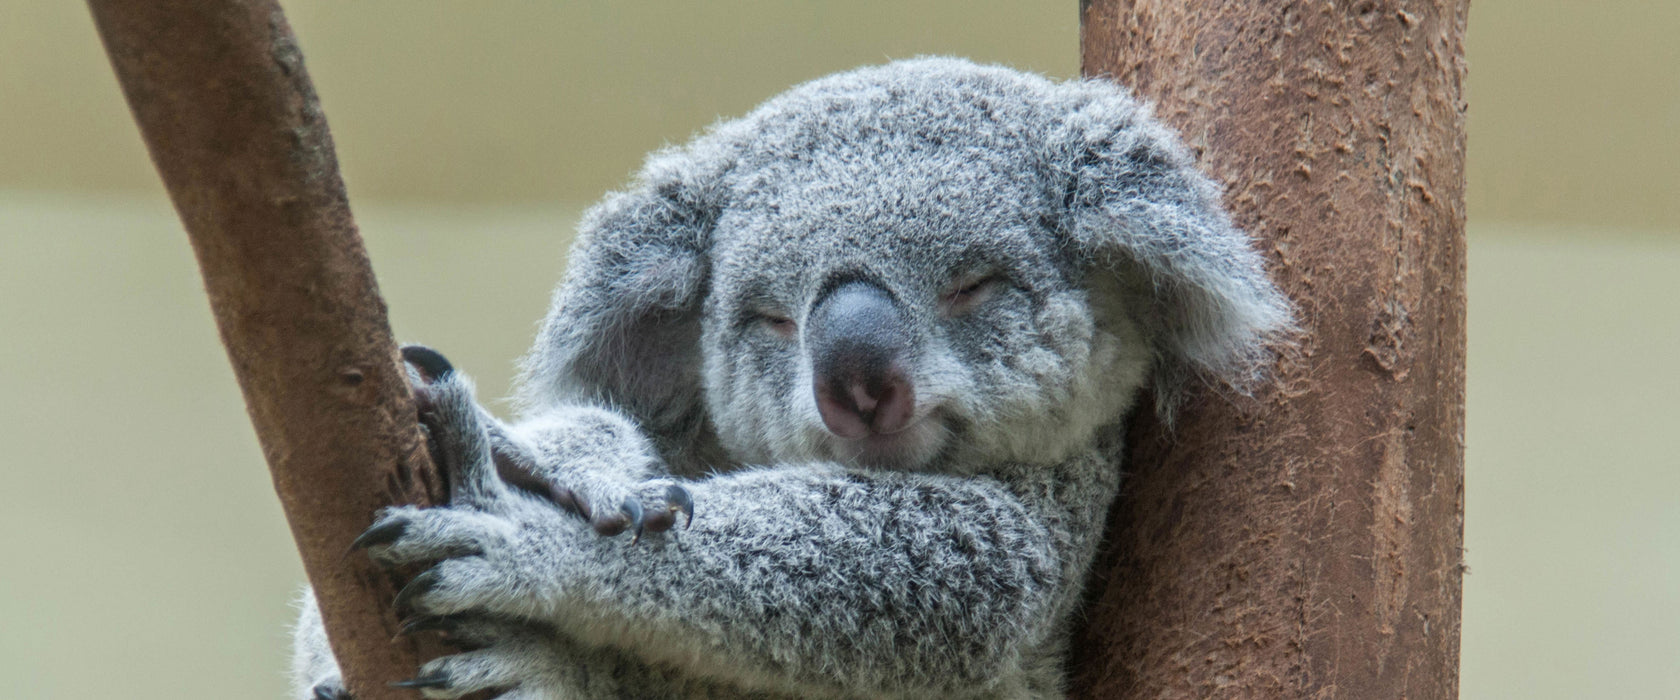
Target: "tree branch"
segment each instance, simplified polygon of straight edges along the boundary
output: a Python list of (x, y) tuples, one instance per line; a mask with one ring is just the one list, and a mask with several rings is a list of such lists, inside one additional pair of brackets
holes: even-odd
[(1129, 478), (1112, 516), (1107, 551), (1098, 562), (1076, 676), (1077, 697), (1104, 698), (1456, 698), (1461, 595), (1465, 326), (1463, 37), (1468, 0), (1373, 0), (1327, 3), (1208, 0), (1096, 0), (1082, 4), (1084, 72), (1114, 78), (1157, 104), (1158, 115), (1181, 130), (1228, 192), (1226, 201), (1271, 256), (1279, 282), (1295, 300), (1306, 335), (1279, 368), (1275, 384), (1250, 401), (1205, 393), (1186, 407), (1170, 433), (1143, 410), (1130, 431)]
[(394, 581), (363, 558), (345, 553), (378, 508), (393, 503), (437, 503), (444, 497), (440, 480), (425, 453), (411, 400), (368, 260), (352, 219), (325, 120), (288, 23), (273, 0), (89, 0), (93, 16), (133, 114), (192, 243), (224, 344), (243, 390), (247, 406), (349, 687), (359, 700), (408, 697), (385, 682), (408, 677), (427, 656), (411, 642), (390, 643), (398, 625), (389, 607)]

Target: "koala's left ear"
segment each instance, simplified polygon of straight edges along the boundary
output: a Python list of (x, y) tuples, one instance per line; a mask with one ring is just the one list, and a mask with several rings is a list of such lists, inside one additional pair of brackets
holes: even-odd
[(554, 293), (549, 312), (533, 348), (523, 361), (519, 400), (531, 411), (561, 403), (594, 402), (627, 412), (656, 439), (677, 431), (694, 430), (704, 418), (698, 368), (701, 305), (707, 288), (712, 231), (725, 197), (722, 180), (733, 164), (733, 152), (721, 134), (652, 155), (629, 189), (612, 194), (585, 214), (569, 257), (567, 275)]
[(1291, 304), (1270, 280), (1249, 236), (1232, 224), (1221, 206), (1219, 188), (1196, 169), (1193, 158), (1172, 132), (1117, 86), (1096, 80), (1063, 85), (1074, 97), (1067, 113), (1050, 135), (1053, 170), (1062, 176), (1062, 209), (1055, 223), (1094, 266), (1145, 276), (1153, 297), (1143, 319), (1155, 345), (1157, 365), (1154, 371), (1157, 406), (1170, 413), (1189, 378), (1202, 375), (1241, 388), (1261, 377), (1271, 361), (1267, 342), (1292, 329)]

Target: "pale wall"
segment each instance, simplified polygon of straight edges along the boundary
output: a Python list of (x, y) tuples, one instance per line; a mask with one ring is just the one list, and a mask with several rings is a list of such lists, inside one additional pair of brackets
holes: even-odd
[[(0, 446), (0, 698), (281, 698), (287, 599), (302, 579), (200, 290), (189, 251), (151, 171), (80, 3), (57, 0), (0, 0)], [(1673, 349), (1680, 345), (1680, 79), (1680, 2), (1476, 0), (1471, 29), (1471, 282), (1467, 558), (1463, 688), (1465, 698), (1680, 698), (1680, 462), (1671, 446), (1680, 382)], [(333, 124), (352, 193), (401, 338), (435, 344), (479, 378), (484, 399), (499, 397), (542, 309), (577, 208), (621, 181), (647, 150), (746, 108), (790, 83), (851, 65), (925, 53), (957, 53), (1068, 77), (1076, 71), (1074, 2), (518, 3), (342, 0), (288, 3)]]

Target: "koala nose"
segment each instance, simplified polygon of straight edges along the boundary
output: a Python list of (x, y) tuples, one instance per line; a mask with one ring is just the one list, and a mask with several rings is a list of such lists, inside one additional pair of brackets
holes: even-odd
[(813, 359), (814, 389), (819, 412), (828, 430), (841, 437), (851, 439), (898, 432), (910, 425), (915, 405), (914, 388), (904, 369), (912, 344), (903, 313), (887, 291), (867, 282), (848, 282), (836, 288), (820, 299), (807, 320), (807, 343)]

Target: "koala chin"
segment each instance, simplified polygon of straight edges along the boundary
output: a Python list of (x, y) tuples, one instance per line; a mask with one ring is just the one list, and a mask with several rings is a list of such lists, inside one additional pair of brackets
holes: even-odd
[[(953, 59), (927, 58), (859, 69), (803, 84), (681, 146), (655, 153), (626, 190), (608, 196), (585, 216), (546, 321), (524, 363), (519, 420), (504, 423), (477, 406), (468, 380), (431, 349), (404, 350), (436, 456), (452, 479), (449, 506), (385, 509), (357, 543), (381, 564), (430, 566), (397, 596), (407, 633), (442, 634), (463, 651), (428, 662), (406, 684), (435, 699), (491, 690), (505, 698), (1061, 698), (1069, 628), (1107, 511), (1120, 486), (1120, 423), (1143, 390), (1167, 413), (1192, 382), (1245, 386), (1260, 377), (1292, 314), (1248, 238), (1221, 211), (1219, 192), (1175, 136), (1118, 86), (1103, 81), (1063, 81)], [(294, 663), (298, 698), (345, 695), (308, 593)]]

